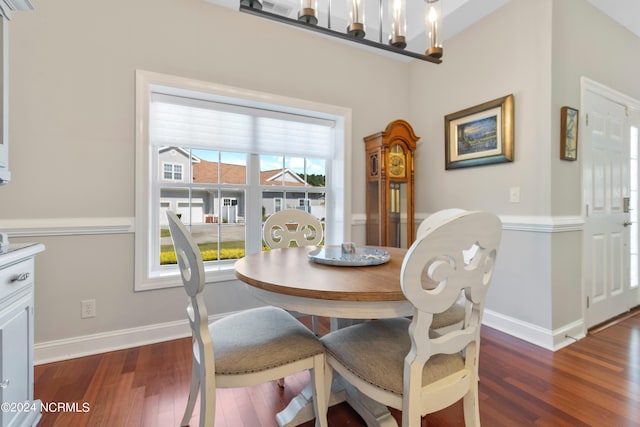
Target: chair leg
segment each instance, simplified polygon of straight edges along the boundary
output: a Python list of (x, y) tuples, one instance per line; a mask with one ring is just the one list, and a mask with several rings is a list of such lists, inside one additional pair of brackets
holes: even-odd
[(465, 425), (467, 427), (480, 427), (479, 403), (478, 394), (478, 381), (473, 381), (471, 388), (463, 398), (463, 406)]
[[(314, 356), (314, 366), (310, 373), (311, 375), (311, 382), (313, 389), (313, 401), (315, 416), (316, 416), (315, 427), (328, 427), (327, 415), (328, 409), (329, 393), (326, 392), (327, 388), (327, 380), (325, 372), (325, 358), (324, 354)], [(330, 389), (330, 380), (329, 378), (329, 391)]]
[(207, 369), (204, 365), (200, 365), (199, 373), (201, 378), (200, 383), (200, 427), (213, 427), (215, 422), (216, 398), (215, 373), (212, 369)]
[(199, 365), (193, 357), (192, 364), (192, 375), (189, 393), (189, 397), (183, 418), (180, 425), (184, 427), (189, 425), (191, 416), (192, 416), (199, 390), (200, 385), (199, 372)]
[(325, 355), (324, 362), (324, 384), (325, 400), (327, 407), (325, 412), (327, 412), (331, 398), (333, 386), (334, 374), (334, 370), (329, 364)]
[[(402, 427), (421, 427), (421, 417), (422, 413), (421, 406), (422, 401), (421, 394), (422, 383), (421, 379), (424, 365), (417, 363), (412, 363), (408, 369), (405, 369), (404, 378), (404, 386), (402, 404)], [(405, 365), (409, 362), (405, 361)]]
[(311, 317), (312, 321), (312, 329), (313, 333), (317, 336), (319, 336), (318, 334), (319, 324), (319, 320), (317, 316), (314, 315)]

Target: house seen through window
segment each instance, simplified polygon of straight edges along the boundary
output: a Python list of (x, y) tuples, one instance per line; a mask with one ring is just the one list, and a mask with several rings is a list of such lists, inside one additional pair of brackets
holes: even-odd
[[(168, 209), (175, 212), (188, 227), (200, 248), (204, 262), (234, 260), (243, 257), (246, 252), (246, 214), (248, 209), (260, 209), (262, 223), (270, 215), (283, 209), (294, 209), (305, 210), (324, 222), (326, 217), (326, 189), (323, 179), (314, 181), (322, 185), (313, 185), (308, 182), (308, 176), (326, 177), (326, 159), (295, 157), (283, 155), (264, 155), (169, 146), (156, 148), (157, 162), (165, 165), (165, 170), (157, 183), (159, 194), (158, 220), (161, 235), (159, 253), (160, 265), (175, 264), (176, 260), (168, 229), (165, 213)], [(184, 169), (192, 179), (187, 182), (180, 182), (176, 175), (167, 173), (165, 159), (171, 159), (178, 169)], [(252, 166), (260, 180), (254, 186), (248, 185)], [(255, 191), (259, 196), (257, 205), (251, 206), (251, 201), (247, 196)]]

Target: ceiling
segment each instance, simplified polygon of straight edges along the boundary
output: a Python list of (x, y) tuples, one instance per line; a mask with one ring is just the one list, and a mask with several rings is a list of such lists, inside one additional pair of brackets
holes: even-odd
[(586, 0), (632, 32), (637, 36), (640, 37), (640, 1), (636, 0)]
[[(511, 0), (442, 0), (442, 4), (444, 20), (443, 25), (443, 40), (449, 39), (509, 2)], [(640, 38), (640, 0), (586, 0), (635, 34)], [(407, 50), (423, 53), (427, 44), (424, 28), (424, 16), (425, 2), (421, 0), (407, 0)], [(340, 17), (346, 15), (346, 0), (318, 0), (319, 25), (327, 27), (329, 3), (331, 7), (331, 25), (332, 29), (343, 32), (346, 27), (345, 19)], [(367, 0), (365, 12), (367, 39), (375, 41), (388, 41), (388, 31), (384, 30), (381, 36), (380, 31), (380, 22), (379, 18), (380, 2)], [(262, 0), (264, 10), (296, 19), (299, 6), (299, 0)], [(206, 0), (207, 2), (238, 11), (239, 0)], [(385, 9), (382, 25), (384, 29), (388, 26), (385, 22), (388, 13)], [(386, 6), (387, 0), (382, 0), (382, 4)], [(393, 56), (399, 59), (398, 55)]]

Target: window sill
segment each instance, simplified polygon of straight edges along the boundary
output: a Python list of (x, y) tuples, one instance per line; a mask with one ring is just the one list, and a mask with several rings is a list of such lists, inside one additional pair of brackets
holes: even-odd
[[(184, 285), (178, 272), (167, 272), (158, 274), (148, 277), (143, 280), (136, 283), (134, 291), (138, 292), (180, 287)], [(209, 285), (221, 282), (225, 282), (237, 280), (233, 264), (227, 264), (229, 265), (219, 266), (213, 268), (205, 269), (205, 284)]]

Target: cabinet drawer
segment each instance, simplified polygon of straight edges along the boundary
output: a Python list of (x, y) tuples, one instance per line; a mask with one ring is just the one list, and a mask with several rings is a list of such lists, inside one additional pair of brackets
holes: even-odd
[(0, 269), (0, 303), (2, 302), (12, 294), (17, 292), (20, 290), (25, 288), (34, 282), (34, 262), (33, 258), (29, 258), (4, 268)]

